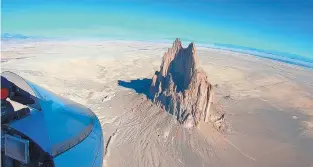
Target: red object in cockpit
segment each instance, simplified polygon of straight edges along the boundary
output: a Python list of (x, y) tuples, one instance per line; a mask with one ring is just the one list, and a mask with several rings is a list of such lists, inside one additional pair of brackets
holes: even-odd
[(6, 99), (9, 95), (9, 90), (6, 88), (1, 88), (1, 100), (2, 100)]

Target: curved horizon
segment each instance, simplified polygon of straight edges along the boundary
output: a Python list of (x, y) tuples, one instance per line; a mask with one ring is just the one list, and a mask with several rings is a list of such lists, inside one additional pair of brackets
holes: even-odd
[(27, 36), (49, 37), (72, 38), (104, 38), (138, 40), (159, 40), (180, 38), (198, 43), (209, 44), (224, 44), (292, 54), (301, 56), (307, 58), (313, 58), (313, 34), (311, 31), (313, 28), (313, 2), (309, 0), (298, 2), (294, 0), (283, 1), (279, 0), (274, 1), (262, 0), (251, 1), (243, 0), (237, 0), (231, 1), (227, 0), (219, 1), (214, 0), (206, 1), (201, 0), (196, 2), (190, 1), (177, 2), (173, 1), (148, 2), (140, 1), (133, 2), (127, 1), (102, 1), (98, 0), (86, 1), (85, 0), (75, 1), (70, 0), (64, 1), (59, 0), (51, 2), (38, 0), (14, 1), (4, 0), (2, 3), (2, 31), (11, 34), (21, 34)]

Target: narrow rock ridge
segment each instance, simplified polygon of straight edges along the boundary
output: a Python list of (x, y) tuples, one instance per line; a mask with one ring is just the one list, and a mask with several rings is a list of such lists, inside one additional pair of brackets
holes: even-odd
[(162, 63), (160, 67), (160, 71), (156, 71), (154, 76), (152, 77), (152, 81), (149, 92), (149, 95), (154, 103), (168, 111), (172, 115), (176, 116), (178, 121), (188, 127), (193, 127), (198, 125), (200, 121), (211, 122), (219, 129), (223, 126), (224, 114), (221, 109), (213, 110), (215, 107), (213, 103), (213, 87), (209, 82), (205, 71), (199, 66), (199, 62), (196, 55), (196, 48), (194, 43), (190, 43), (187, 48), (183, 48), (180, 40), (176, 38), (171, 49), (170, 47), (163, 57)]

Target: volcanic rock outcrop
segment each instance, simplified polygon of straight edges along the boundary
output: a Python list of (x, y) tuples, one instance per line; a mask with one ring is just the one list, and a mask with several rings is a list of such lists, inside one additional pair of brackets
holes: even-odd
[(197, 126), (200, 121), (211, 122), (219, 129), (222, 127), (224, 118), (224, 113), (220, 111), (212, 109), (213, 101), (213, 87), (209, 82), (206, 73), (199, 65), (196, 54), (195, 43), (190, 43), (187, 48), (183, 48), (180, 40), (176, 39), (172, 47), (164, 54), (162, 63), (160, 67), (160, 71), (156, 71), (153, 77), (149, 92), (149, 95), (152, 99), (152, 101), (166, 110), (171, 114), (177, 117), (178, 121), (188, 127)]

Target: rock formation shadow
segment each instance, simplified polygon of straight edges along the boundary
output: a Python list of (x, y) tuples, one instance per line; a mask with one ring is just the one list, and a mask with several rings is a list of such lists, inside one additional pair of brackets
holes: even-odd
[(147, 97), (147, 98), (151, 99), (149, 95), (149, 90), (152, 80), (153, 79), (144, 78), (142, 79), (137, 79), (128, 81), (118, 80), (118, 85), (123, 87), (135, 90), (137, 93), (146, 95)]
[[(128, 81), (118, 80), (118, 85), (129, 89), (133, 89), (136, 93), (140, 94), (144, 94), (149, 100), (153, 101), (153, 97), (149, 94), (150, 88), (152, 81), (152, 79), (144, 78), (142, 79), (136, 79)], [(167, 110), (167, 108), (164, 108), (166, 112), (167, 112), (172, 115), (178, 118), (177, 114), (176, 116), (172, 111)], [(155, 73), (158, 74), (158, 72)]]

